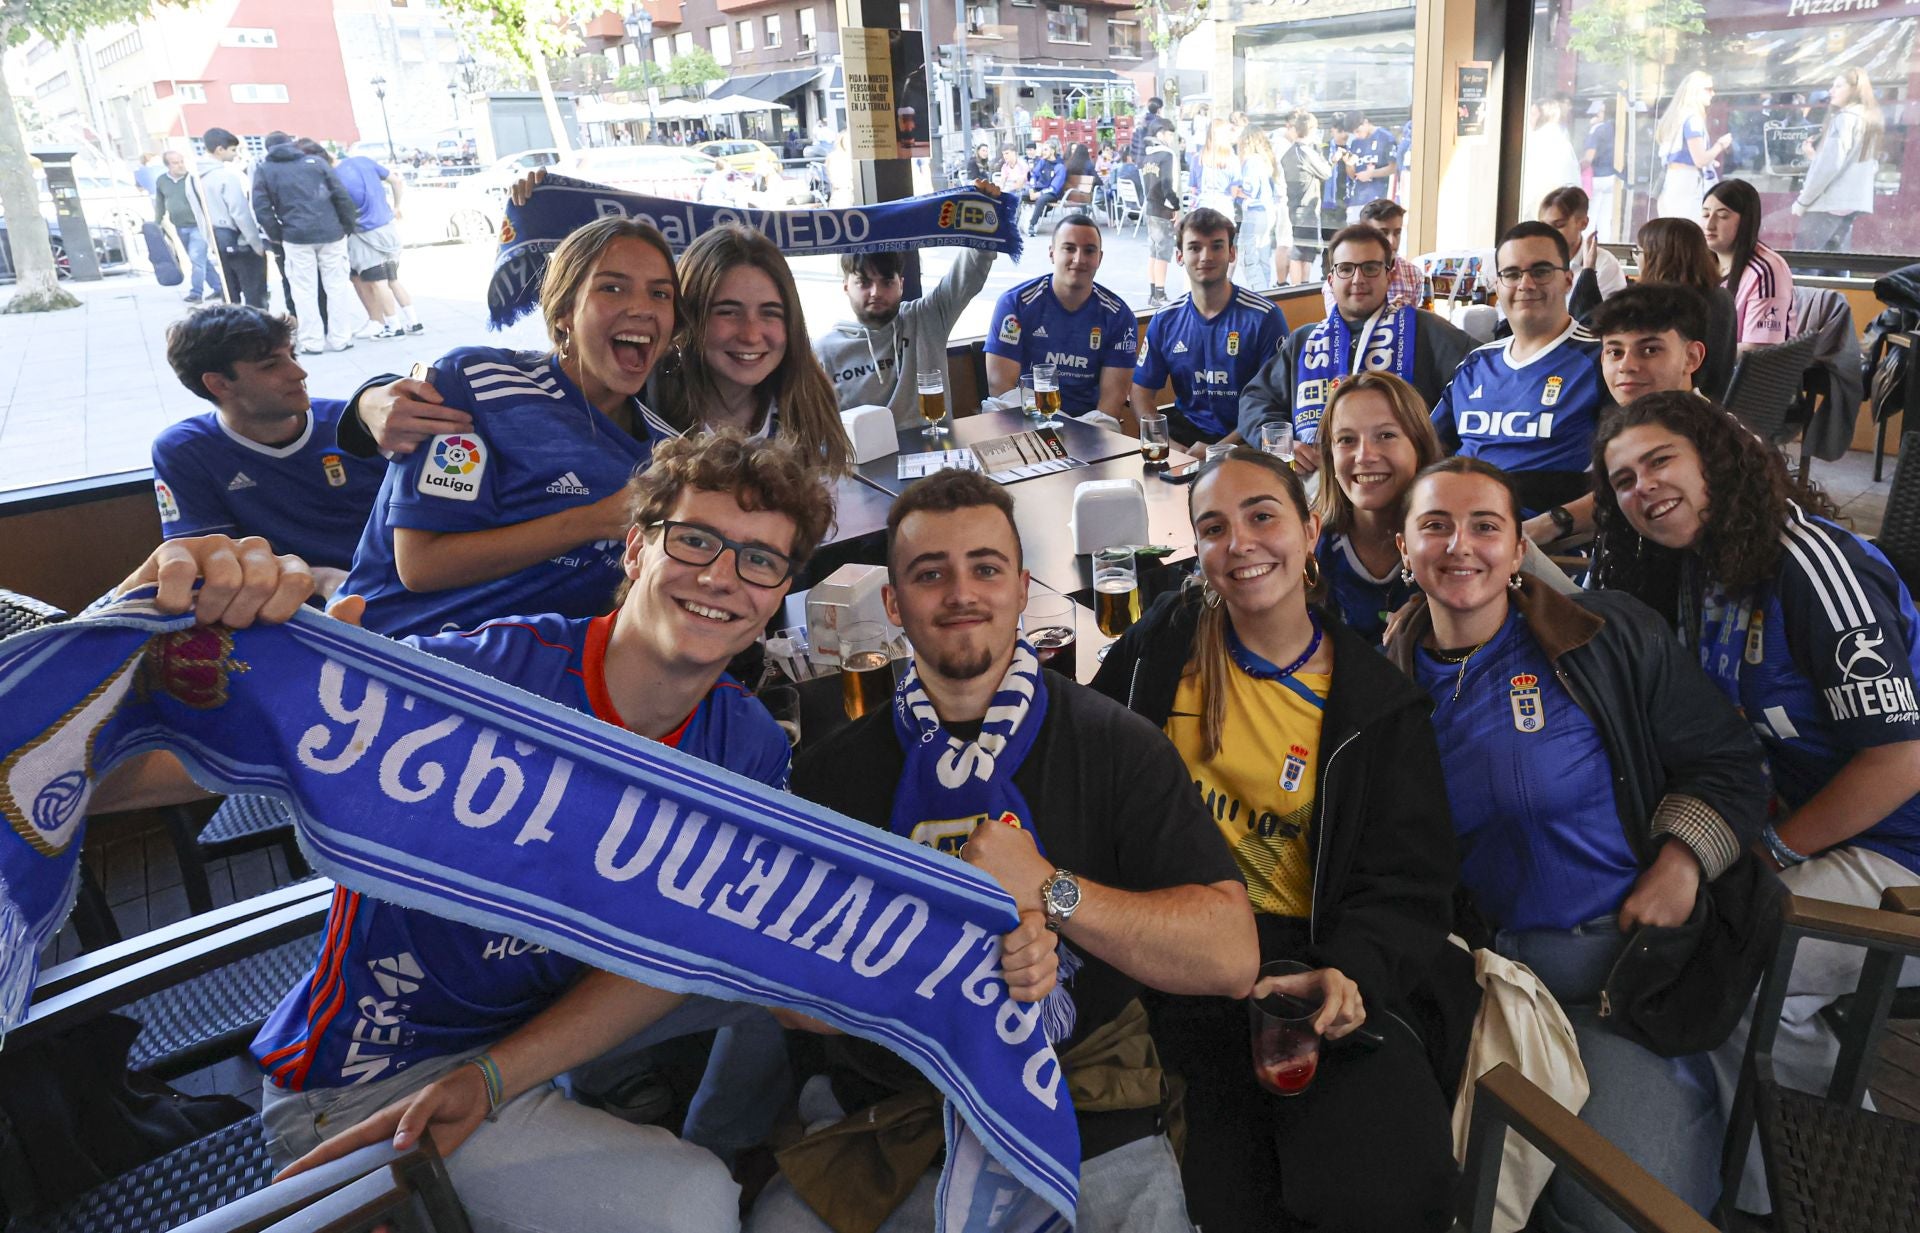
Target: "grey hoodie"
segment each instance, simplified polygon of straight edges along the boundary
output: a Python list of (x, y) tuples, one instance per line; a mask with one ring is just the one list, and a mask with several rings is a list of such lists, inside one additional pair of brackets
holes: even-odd
[(887, 325), (870, 329), (856, 321), (840, 321), (813, 341), (813, 349), (834, 385), (841, 410), (867, 405), (887, 406), (892, 410), (897, 428), (920, 425), (916, 383), (905, 378), (918, 374), (923, 365), (938, 365), (943, 373), (946, 345), (958, 316), (984, 286), (994, 254), (987, 250), (965, 249), (936, 287), (918, 299), (903, 302), (895, 319)]

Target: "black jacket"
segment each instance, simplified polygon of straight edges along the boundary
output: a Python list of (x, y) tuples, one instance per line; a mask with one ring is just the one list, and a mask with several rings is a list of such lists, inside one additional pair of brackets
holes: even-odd
[(257, 220), (268, 242), (318, 245), (337, 242), (358, 228), (358, 209), (348, 192), (324, 159), (304, 153), (290, 143), (272, 147), (254, 170), (252, 201)]
[[(1277, 946), (1298, 940), (1286, 921), (1259, 917), (1263, 961), (1285, 957), (1336, 968), (1358, 983), (1369, 1006), (1404, 1005), (1410, 991), (1440, 964), (1451, 917), (1451, 899), (1457, 876), (1456, 844), (1426, 696), (1337, 618), (1323, 617), (1334, 655), (1333, 687), (1323, 714), (1314, 819), (1308, 837), (1315, 871), (1306, 952), (1274, 953)], [(1194, 640), (1200, 608), (1199, 591), (1191, 588), (1162, 596), (1112, 648), (1091, 686), (1164, 727)]]
[[(1751, 729), (1668, 626), (1651, 609), (1625, 593), (1602, 591), (1560, 595), (1524, 577), (1516, 604), (1563, 686), (1596, 726), (1612, 766), (1616, 809), (1629, 843), (1644, 869), (1656, 853), (1656, 834), (1671, 834), (1695, 850), (1709, 879), (1719, 876), (1758, 838), (1771, 794), (1761, 750)], [(1386, 645), (1386, 657), (1411, 677), (1414, 649), (1432, 627), (1424, 596), (1417, 596), (1397, 635)]]
[[(1292, 330), (1276, 354), (1244, 389), (1240, 400), (1239, 428), (1245, 440), (1258, 441), (1260, 423), (1292, 418), (1295, 358), (1320, 322), (1312, 322)], [(1437, 314), (1415, 309), (1413, 385), (1429, 410), (1436, 404), (1462, 360), (1478, 346), (1471, 337)]]

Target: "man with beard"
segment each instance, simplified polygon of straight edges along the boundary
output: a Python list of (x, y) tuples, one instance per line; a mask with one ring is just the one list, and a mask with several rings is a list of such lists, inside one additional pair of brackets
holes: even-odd
[(1190, 211), (1180, 222), (1178, 260), (1188, 275), (1191, 291), (1152, 319), (1136, 365), (1130, 397), (1136, 418), (1154, 411), (1159, 390), (1171, 379), (1176, 401), (1169, 418), (1171, 435), (1182, 444), (1238, 440), (1237, 421), (1241, 391), (1277, 352), (1287, 333), (1284, 317), (1272, 301), (1229, 281), (1237, 257), (1235, 225), (1223, 213), (1203, 207)]
[(870, 404), (890, 407), (898, 428), (920, 424), (915, 378), (923, 366), (944, 371), (946, 344), (958, 316), (983, 288), (995, 254), (987, 250), (963, 249), (941, 281), (921, 298), (903, 302), (904, 255), (893, 251), (842, 255), (843, 286), (854, 319), (838, 322), (813, 341), (814, 352), (835, 386), (839, 407), (843, 410)]

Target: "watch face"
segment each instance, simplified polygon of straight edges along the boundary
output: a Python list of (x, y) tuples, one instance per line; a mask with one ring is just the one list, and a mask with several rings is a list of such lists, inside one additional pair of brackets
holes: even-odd
[(1058, 914), (1071, 913), (1078, 905), (1080, 898), (1080, 889), (1076, 881), (1066, 877), (1058, 877), (1048, 884), (1047, 896), (1051, 910)]

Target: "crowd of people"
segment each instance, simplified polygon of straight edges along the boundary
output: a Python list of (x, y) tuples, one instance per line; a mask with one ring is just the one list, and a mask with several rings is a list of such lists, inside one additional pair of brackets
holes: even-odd
[[(207, 621), (283, 620), (310, 592), (334, 598), (333, 613), (734, 771), (957, 855), (993, 876), (1021, 909), (999, 975), (1022, 1002), (1064, 989), (1076, 1012), (1055, 1041), (1081, 1132), (1080, 1229), (1445, 1229), (1457, 1180), (1448, 1121), (1478, 986), (1461, 940), (1530, 966), (1569, 1017), (1592, 1089), (1580, 1116), (1702, 1213), (1721, 1198), (1717, 1162), (1746, 1033), (1670, 1044), (1622, 1028), (1603, 1001), (1638, 929), (1687, 923), (1707, 887), (1778, 877), (1797, 893), (1873, 906), (1884, 887), (1920, 881), (1920, 613), (1891, 565), (1713, 399), (1736, 351), (1787, 337), (1790, 276), (1756, 236), (1759, 199), (1737, 179), (1716, 182), (1689, 219), (1649, 223), (1636, 285), (1597, 258), (1586, 193), (1562, 183), (1500, 238), (1490, 276), (1503, 332), (1481, 346), (1427, 307), (1419, 272), (1402, 269), (1392, 197), (1343, 198), (1324, 247), (1326, 318), (1290, 331), (1276, 306), (1235, 279), (1249, 247), (1260, 275), (1303, 259), (1296, 219), (1328, 225), (1323, 188), (1295, 196), (1315, 118), (1296, 114), (1284, 152), (1213, 124), (1182, 199), (1163, 197), (1154, 244), (1192, 286), (1148, 322), (1098, 282), (1106, 231), (1070, 205), (1051, 223), (1048, 270), (999, 296), (986, 335), (988, 392), (1004, 396), (1039, 364), (1056, 367), (1065, 412), (1130, 431), (1158, 412), (1205, 461), (1188, 491), (1195, 568), (1115, 642), (1088, 688), (1039, 667), (1019, 628), (1029, 586), (1009, 491), (973, 472), (945, 471), (905, 489), (887, 517), (885, 601), (931, 709), (885, 708), (790, 756), (783, 730), (725, 669), (764, 632), (832, 522), (832, 479), (850, 467), (840, 411), (874, 405), (916, 424), (915, 376), (941, 367), (955, 317), (983, 287), (994, 256), (969, 250), (923, 297), (906, 299), (899, 254), (843, 257), (847, 317), (811, 338), (785, 257), (758, 231), (724, 225), (675, 254), (648, 223), (602, 217), (552, 252), (539, 296), (549, 350), (456, 346), (425, 372), (310, 401), (297, 356), (310, 328), (246, 304), (199, 307), (168, 333), (174, 371), (215, 409), (155, 441), (156, 490), (167, 540), (134, 578)], [(512, 940), (340, 889), (317, 963), (255, 1040), (274, 1158), (304, 1168), (363, 1143), (431, 1131), (479, 1229), (919, 1230), (932, 1226), (942, 1139), (930, 1086), (878, 1044), (829, 1035), (805, 1017), (659, 991)], [(618, 1085), (638, 1047), (710, 1028), (720, 1031), (680, 1137), (572, 1099)], [(1279, 992), (1308, 1001), (1327, 1048), (1311, 1088), (1282, 1098), (1254, 1081), (1245, 999)], [(1786, 1084), (1819, 1091), (1836, 1048), (1820, 1009), (1852, 984), (1844, 957), (1819, 953), (1797, 965), (1773, 1065)], [(324, 250), (276, 193), (309, 183), (306, 213), (349, 229), (339, 173), (283, 142), (252, 189), (267, 239)], [(191, 796), (182, 767), (159, 755), (116, 772), (92, 797), (96, 811)], [(734, 1169), (795, 1108), (806, 1129), (743, 1218)], [(1358, 193), (1405, 165), (1390, 136), (1353, 118), (1342, 173)], [(1534, 1228), (1591, 1232), (1625, 1227), (1559, 1176), (1536, 1207)], [(423, 975), (402, 1002), (379, 992), (373, 960), (405, 952)], [(1164, 183), (1170, 125), (1115, 162)], [(936, 773), (939, 750), (981, 757), (986, 773), (958, 789)], [(1765, 1210), (1753, 1170), (1729, 1203)], [(1587, 555), (1571, 579), (1542, 548)], [(372, 1039), (346, 1005), (383, 1008)]]

